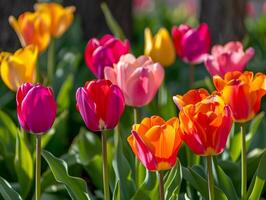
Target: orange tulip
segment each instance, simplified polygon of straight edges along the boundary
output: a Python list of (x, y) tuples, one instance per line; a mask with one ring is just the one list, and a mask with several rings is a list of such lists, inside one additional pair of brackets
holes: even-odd
[(72, 23), (74, 17), (73, 16), (73, 12), (75, 11), (75, 7), (74, 6), (70, 6), (65, 8), (59, 4), (55, 3), (37, 3), (35, 6), (35, 10), (40, 12), (44, 12), (48, 14), (51, 20), (50, 32), (53, 37), (60, 37), (69, 27)]
[(238, 122), (245, 122), (251, 120), (256, 114), (260, 108), (261, 99), (266, 93), (266, 75), (261, 73), (257, 73), (254, 77), (253, 72), (247, 72), (242, 73), (237, 71), (234, 72), (230, 72), (226, 73), (223, 80), (220, 76), (214, 76), (213, 79), (214, 84), (218, 92), (220, 93), (226, 104), (229, 104), (232, 110), (233, 114), (234, 120)]
[(192, 90), (183, 96), (175, 96), (177, 102), (182, 102), (184, 106), (182, 108), (179, 114), (180, 124), (180, 134), (181, 138), (196, 155), (206, 156), (217, 155), (223, 152), (232, 124), (232, 116), (231, 111), (229, 106), (224, 103), (223, 99), (219, 96), (214, 94), (209, 96), (206, 90), (201, 89), (199, 90)]
[(161, 117), (157, 116), (153, 116), (150, 118), (144, 118), (140, 124), (133, 125), (132, 133), (127, 139), (134, 153), (137, 157), (147, 169), (152, 171), (167, 170), (171, 168), (176, 164), (177, 154), (182, 142), (179, 135), (179, 121), (177, 117), (172, 118), (166, 122)]
[(28, 45), (33, 44), (37, 46), (39, 51), (40, 52), (44, 51), (47, 47), (49, 45), (50, 39), (50, 31), (49, 33), (51, 21), (50, 20), (49, 15), (43, 12), (25, 12), (18, 17), (18, 21), (15, 17), (11, 16), (9, 18), (9, 22), (11, 26), (12, 26), (20, 40), (22, 46), (24, 47)]

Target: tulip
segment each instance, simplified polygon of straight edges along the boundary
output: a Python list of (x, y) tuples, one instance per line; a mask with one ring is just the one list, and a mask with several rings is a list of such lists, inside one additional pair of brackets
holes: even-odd
[(105, 79), (109, 80), (114, 84), (119, 86), (123, 92), (125, 99), (126, 104), (130, 106), (139, 107), (146, 105), (151, 102), (155, 95), (163, 80), (164, 76), (164, 70), (162, 66), (158, 63), (154, 63), (148, 56), (141, 56), (136, 58), (131, 54), (127, 54), (122, 56), (117, 64), (115, 64), (113, 68), (109, 67), (105, 68)]
[(252, 119), (260, 109), (261, 98), (266, 94), (266, 75), (261, 73), (257, 73), (254, 77), (253, 72), (245, 72), (241, 73), (241, 72), (236, 71), (234, 72), (229, 72), (225, 74), (224, 79), (217, 75), (213, 77), (213, 81), (217, 91), (221, 93), (221, 95), (224, 100), (226, 104), (229, 104), (233, 112), (233, 116), (235, 121), (240, 122), (246, 122)]
[(255, 50), (253, 48), (249, 48), (244, 52), (242, 44), (239, 42), (229, 42), (223, 46), (219, 45), (216, 45), (212, 48), (211, 55), (208, 55), (205, 61), (205, 64), (206, 68), (211, 75), (211, 76), (218, 75), (222, 77), (228, 72), (237, 71), (243, 71), (246, 65), (249, 61), (254, 55), (255, 54)]
[(77, 107), (88, 129), (95, 131), (102, 131), (106, 129), (113, 129), (117, 124), (124, 110), (125, 103), (123, 94), (119, 87), (113, 84), (108, 80), (92, 80), (94, 81), (87, 82), (84, 87), (78, 88), (76, 95)]
[(41, 194), (40, 190), (41, 186), (40, 184), (41, 168), (41, 137), (43, 133), (48, 131), (52, 126), (55, 120), (56, 114), (56, 101), (55, 101), (52, 89), (43, 86), (39, 84), (34, 85), (30, 83), (26, 83), (21, 85), (17, 92), (16, 98), (17, 106), (17, 114), (19, 122), (21, 126), (25, 131), (34, 133), (36, 136), (36, 165), (35, 174), (36, 172), (35, 179), (35, 199), (40, 200), (40, 196)]
[(177, 55), (185, 62), (193, 64), (197, 64), (203, 62), (209, 50), (211, 42), (210, 34), (209, 32), (208, 25), (204, 23), (202, 23), (196, 28), (192, 28), (187, 25), (183, 25), (183, 24), (178, 27), (174, 26), (172, 29), (172, 35)]
[(21, 84), (28, 82), (33, 83), (34, 83), (36, 78), (36, 64), (38, 56), (38, 49), (35, 45), (30, 45), (26, 47), (18, 50), (13, 54), (5, 52), (0, 53), (1, 60), (0, 58), (0, 66), (1, 76), (3, 81), (8, 87), (10, 89), (13, 91), (17, 91)]
[(171, 168), (176, 164), (177, 154), (182, 142), (179, 135), (179, 122), (178, 118), (174, 117), (167, 121), (158, 116), (153, 116), (149, 118), (144, 118), (140, 124), (134, 124), (131, 134), (127, 139), (130, 145), (132, 150), (137, 157), (140, 161), (148, 170), (152, 171), (156, 171), (167, 170)]
[(104, 68), (107, 67), (112, 67), (113, 65), (114, 64), (118, 62), (121, 56), (128, 53), (130, 48), (130, 44), (129, 44), (128, 40), (127, 40), (123, 42), (120, 40), (111, 35), (105, 35), (99, 40), (95, 38), (90, 39), (88, 43), (87, 44), (85, 51), (85, 60), (86, 64), (88, 67), (97, 78), (103, 78), (104, 76)]
[(56, 115), (56, 104), (53, 93), (52, 89), (43, 86), (39, 84), (34, 85), (30, 83), (26, 83), (21, 85), (17, 92), (16, 98), (17, 106), (17, 113), (19, 122), (21, 126), (25, 131), (34, 133), (39, 135), (43, 133), (48, 131), (52, 126), (54, 122)]
[(64, 7), (57, 3), (37, 3), (35, 6), (35, 10), (38, 12), (44, 12), (48, 14), (51, 20), (50, 32), (53, 37), (60, 37), (69, 27), (72, 23), (73, 19), (73, 12), (75, 11), (75, 7), (74, 6)]
[[(189, 147), (195, 154), (203, 156), (217, 155), (223, 152), (226, 143), (232, 124), (232, 119), (230, 107), (224, 103), (223, 99), (217, 95), (209, 95), (203, 99), (202, 97), (206, 95), (206, 90), (193, 90), (188, 92), (191, 94), (186, 94), (183, 96), (187, 97), (189, 96), (195, 99), (188, 99), (185, 106), (181, 110), (179, 115), (180, 121), (181, 138)], [(190, 93), (199, 94), (196, 98)], [(182, 97), (174, 97), (180, 99), (177, 101), (181, 101)]]
[(151, 30), (147, 28), (146, 27), (144, 37), (145, 35), (145, 41), (144, 54), (151, 57), (155, 62), (158, 62), (164, 66), (168, 66), (174, 63), (175, 61), (175, 51), (173, 42), (169, 33), (166, 28), (160, 28), (160, 29), (157, 34), (153, 37)]
[(76, 95), (77, 107), (88, 129), (94, 131), (101, 131), (102, 148), (103, 170), (104, 195), (104, 199), (108, 200), (110, 199), (108, 174), (107, 151), (107, 140), (105, 130), (108, 129), (113, 129), (117, 124), (124, 110), (125, 104), (124, 98), (122, 92), (119, 87), (113, 84), (108, 80), (99, 79), (101, 80), (94, 80), (86, 83), (84, 87), (78, 88)]
[(37, 46), (39, 51), (39, 52), (43, 52), (47, 47), (49, 45), (50, 39), (50, 26), (51, 22), (50, 18), (48, 14), (43, 12), (25, 12), (19, 16), (17, 21), (13, 16), (9, 16), (9, 22), (11, 26), (12, 26), (20, 40), (22, 46), (25, 47), (26, 45), (33, 44)]

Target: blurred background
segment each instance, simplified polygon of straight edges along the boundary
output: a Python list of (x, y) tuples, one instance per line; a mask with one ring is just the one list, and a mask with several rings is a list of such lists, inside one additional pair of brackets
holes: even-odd
[[(257, 53), (247, 66), (247, 70), (266, 73), (266, 1), (259, 0), (136, 0), (60, 0), (56, 2), (66, 5), (76, 5), (75, 19), (72, 26), (62, 37), (55, 41), (56, 55), (56, 65), (55, 78), (52, 86), (56, 95), (58, 106), (58, 122), (52, 131), (56, 133), (50, 139), (46, 148), (56, 156), (61, 156), (66, 153), (74, 150), (75, 141), (80, 132), (84, 132), (85, 126), (75, 106), (75, 91), (87, 81), (95, 78), (85, 64), (83, 56), (86, 43), (93, 37), (99, 37), (110, 32), (105, 17), (100, 6), (102, 2), (106, 2), (115, 19), (121, 27), (131, 44), (131, 51), (137, 56), (144, 53), (144, 28), (149, 27), (155, 34), (162, 25), (171, 31), (172, 26), (185, 23), (195, 27), (201, 22), (206, 22), (209, 26), (212, 38), (212, 45), (225, 43), (234, 40), (242, 41), (245, 47), (253, 47)], [(165, 84), (168, 90), (163, 101), (167, 102), (162, 109), (156, 109), (157, 104), (153, 102), (141, 110), (141, 116), (159, 114), (167, 119), (178, 114), (177, 110), (172, 101), (172, 96), (185, 93), (189, 89), (188, 78), (188, 65), (177, 58), (176, 62), (166, 70)], [(0, 51), (14, 51), (20, 47), (20, 43), (14, 31), (8, 23), (8, 17), (12, 15), (17, 17), (24, 12), (33, 10), (34, 0), (0, 0)], [(0, 109), (7, 113), (17, 125), (15, 93), (9, 91), (0, 79)], [(209, 75), (203, 64), (195, 67), (195, 81), (194, 88), (204, 87), (211, 91), (213, 87), (210, 75)], [(89, 183), (92, 191), (96, 188), (101, 186), (97, 172), (97, 164), (91, 163), (86, 173), (82, 169), (74, 174), (81, 174)], [(250, 148), (266, 148), (266, 121), (264, 117)], [(127, 108), (123, 116), (121, 126), (123, 134), (127, 136), (130, 132), (133, 119), (132, 108)], [(4, 178), (15, 180), (15, 176), (5, 165), (1, 165), (4, 161), (0, 158), (0, 169)], [(40, 56), (37, 69), (45, 74), (47, 53), (43, 52)], [(266, 97), (263, 98), (261, 109), (266, 112)], [(0, 121), (0, 132), (3, 125)], [(0, 140), (0, 150), (3, 148)]]

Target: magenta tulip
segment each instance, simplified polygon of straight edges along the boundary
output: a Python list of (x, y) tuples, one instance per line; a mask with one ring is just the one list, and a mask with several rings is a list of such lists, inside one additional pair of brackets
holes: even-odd
[(105, 68), (105, 79), (109, 80), (114, 84), (119, 86), (123, 92), (125, 99), (126, 104), (130, 106), (139, 107), (146, 105), (151, 102), (154, 97), (164, 78), (164, 70), (162, 66), (158, 63), (154, 63), (150, 57), (146, 56), (142, 56), (135, 58), (131, 53), (126, 55), (122, 56), (117, 64), (115, 64), (113, 68)]
[(185, 62), (193, 64), (197, 64), (203, 62), (209, 50), (211, 42), (211, 39), (209, 31), (208, 26), (206, 23), (202, 23), (196, 28), (192, 28), (187, 25), (183, 25), (183, 24), (178, 27), (174, 26), (172, 29), (172, 35), (177, 55)]
[(212, 49), (211, 51), (211, 55), (208, 55), (206, 61), (205, 59), (205, 64), (206, 68), (211, 75), (211, 76), (218, 75), (222, 77), (228, 72), (239, 71), (243, 71), (246, 65), (249, 61), (254, 55), (255, 54), (255, 50), (253, 48), (249, 48), (244, 52), (242, 44), (239, 42), (229, 42), (223, 46), (219, 45), (215, 45)]
[(130, 45), (127, 39), (124, 43), (120, 40), (111, 35), (105, 35), (99, 40), (95, 38), (90, 39), (87, 44), (85, 51), (85, 60), (86, 64), (88, 67), (96, 77), (100, 79), (104, 77), (104, 68), (107, 67), (112, 67), (114, 63), (117, 63), (122, 55), (129, 53)]
[(16, 98), (17, 106), (17, 114), (19, 122), (21, 126), (25, 131), (34, 133), (39, 135), (48, 131), (52, 126), (55, 120), (56, 114), (56, 103), (54, 98), (52, 89), (43, 86), (39, 84), (34, 85), (30, 83), (26, 83), (21, 85), (17, 92)]
[(117, 124), (124, 110), (125, 104), (123, 93), (119, 87), (113, 84), (108, 80), (95, 80), (87, 82), (84, 87), (78, 88), (76, 95), (77, 107), (88, 129), (89, 129), (95, 132), (98, 131), (102, 131), (106, 129), (113, 129)]

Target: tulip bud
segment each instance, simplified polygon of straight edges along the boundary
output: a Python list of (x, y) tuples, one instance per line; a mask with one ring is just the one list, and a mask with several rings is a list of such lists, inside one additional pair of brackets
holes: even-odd
[(151, 102), (155, 95), (163, 80), (164, 76), (164, 70), (162, 66), (158, 63), (154, 63), (148, 56), (141, 56), (136, 58), (131, 54), (127, 54), (122, 56), (117, 64), (115, 64), (113, 68), (109, 67), (105, 68), (105, 79), (110, 80), (114, 84), (119, 86), (123, 92), (125, 99), (127, 105), (136, 107), (140, 107), (146, 105)]
[(16, 97), (17, 107), (17, 114), (19, 122), (21, 126), (25, 131), (34, 133), (39, 135), (44, 133), (48, 131), (52, 126), (55, 120), (56, 114), (56, 103), (54, 98), (52, 89), (43, 86), (39, 84), (34, 85), (29, 83), (25, 83), (18, 89)]
[(206, 156), (217, 155), (223, 152), (225, 147), (232, 124), (232, 113), (230, 107), (224, 103), (223, 99), (219, 96), (215, 94), (211, 95), (208, 95), (206, 90), (202, 89), (197, 90), (191, 90), (183, 96), (178, 95), (174, 97), (174, 101), (182, 108), (179, 113), (180, 125), (180, 134), (181, 138), (195, 154), (202, 156)]
[(252, 119), (260, 109), (261, 99), (266, 93), (266, 75), (261, 73), (257, 73), (254, 77), (253, 72), (246, 71), (242, 73), (237, 71), (233, 72), (227, 72), (224, 77), (224, 79), (218, 75), (213, 77), (213, 81), (217, 91), (219, 92), (221, 96), (224, 100), (226, 104), (229, 104), (232, 110), (233, 114), (234, 120), (238, 122), (246, 122)]
[(113, 64), (117, 63), (122, 55), (126, 54), (129, 52), (130, 46), (128, 41), (123, 42), (111, 35), (105, 35), (99, 40), (95, 38), (89, 40), (86, 47), (85, 52), (85, 56), (84, 54), (86, 64), (88, 67), (96, 77), (100, 79), (104, 78), (104, 68), (107, 67), (113, 67)]
[(98, 131), (102, 131), (106, 129), (113, 129), (117, 124), (124, 110), (125, 105), (123, 93), (118, 86), (114, 85), (108, 80), (92, 80), (94, 81), (87, 82), (84, 87), (79, 87), (76, 93), (77, 108), (88, 129), (89, 129), (95, 132)]
[(228, 42), (225, 46), (217, 45), (213, 46), (212, 48), (211, 55), (208, 55), (205, 61), (205, 64), (206, 68), (211, 75), (211, 76), (218, 75), (222, 77), (228, 72), (239, 71), (243, 71), (246, 65), (249, 61), (254, 55), (256, 51), (252, 48), (248, 48), (244, 53), (242, 44), (239, 42)]
[(182, 143), (179, 134), (179, 119), (175, 117), (165, 122), (161, 117), (157, 116), (153, 116), (150, 118), (144, 118), (140, 124), (133, 125), (133, 129), (130, 136), (127, 139), (130, 145), (132, 150), (137, 157), (140, 161), (148, 170), (153, 171), (167, 170), (171, 168), (176, 164), (177, 154)]
[(192, 28), (188, 26), (183, 24), (178, 27), (174, 26), (172, 29), (172, 35), (177, 55), (185, 62), (193, 64), (197, 64), (203, 62), (206, 57), (210, 47), (211, 41), (208, 25), (204, 23), (202, 23), (199, 27), (195, 28)]
[(153, 61), (158, 62), (164, 66), (168, 66), (174, 63), (175, 61), (176, 56), (175, 55), (175, 51), (173, 42), (169, 33), (166, 28), (161, 28), (158, 32), (153, 38), (153, 36), (150, 29), (146, 27), (145, 32), (145, 41), (144, 54), (151, 57)]
[(27, 45), (33, 44), (37, 46), (39, 51), (39, 52), (43, 52), (48, 46), (50, 41), (50, 30), (51, 20), (48, 14), (43, 12), (25, 12), (18, 17), (18, 21), (15, 17), (11, 16), (9, 18), (9, 22), (12, 27), (15, 31), (17, 35), (18, 36), (22, 46), (24, 47)]
[(64, 7), (57, 3), (37, 3), (35, 6), (35, 10), (38, 12), (44, 12), (48, 14), (50, 18), (51, 21), (50, 32), (53, 37), (60, 37), (69, 27), (72, 23), (74, 17), (73, 16), (73, 12), (75, 11), (75, 7), (74, 6)]
[(38, 56), (38, 49), (35, 45), (30, 45), (26, 47), (18, 50), (13, 54), (5, 52), (0, 53), (0, 66), (1, 76), (3, 81), (8, 87), (10, 89), (13, 91), (17, 91), (17, 90), (22, 84), (27, 82), (32, 83), (34, 83), (36, 78), (36, 64)]

